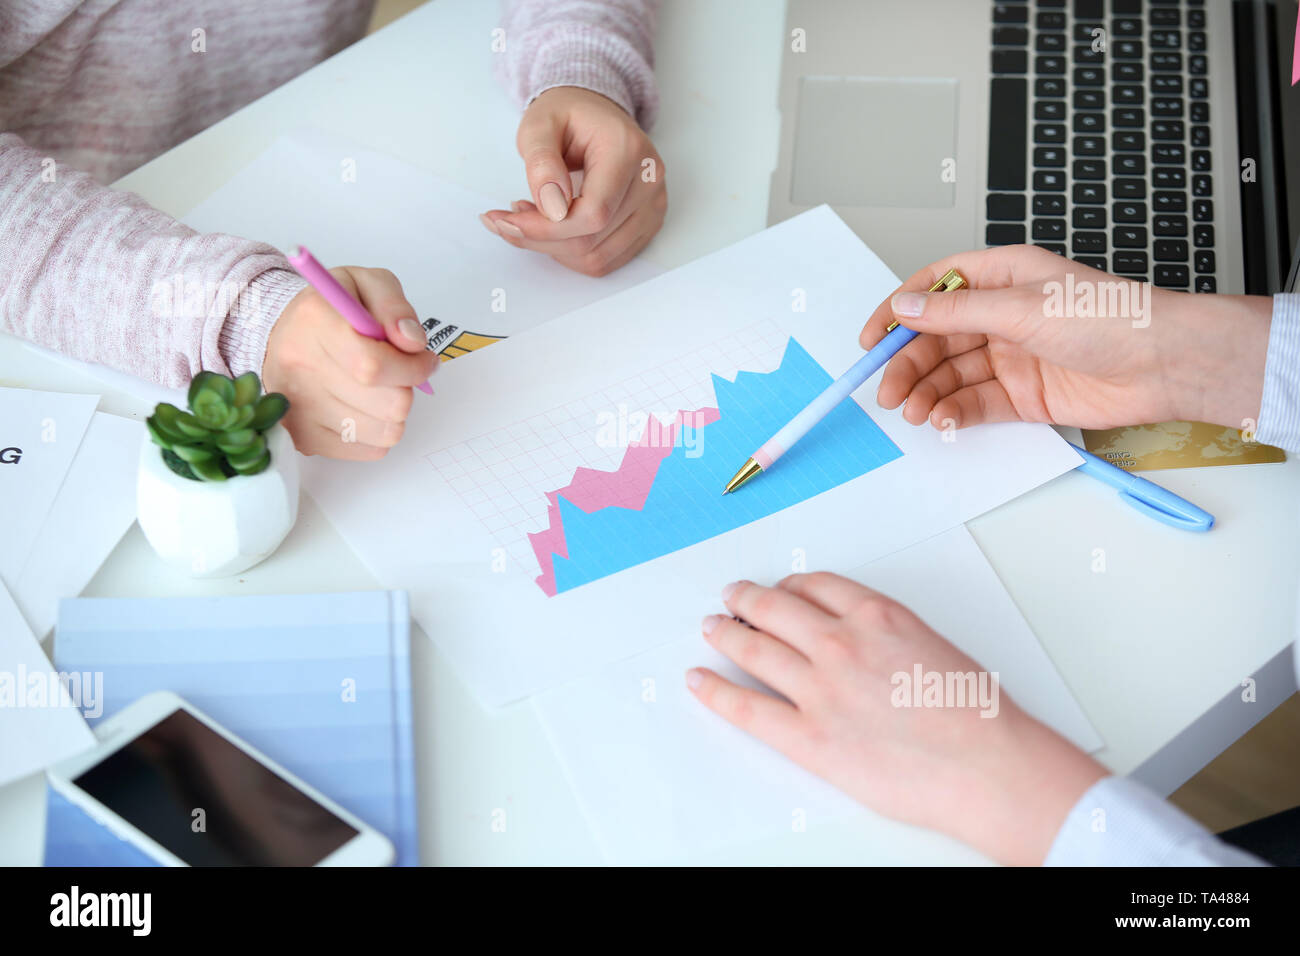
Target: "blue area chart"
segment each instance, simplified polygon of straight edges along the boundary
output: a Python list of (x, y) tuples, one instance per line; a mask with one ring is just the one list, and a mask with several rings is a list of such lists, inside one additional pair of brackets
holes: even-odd
[(565, 552), (548, 555), (553, 566), (553, 593), (563, 592), (692, 545), (767, 516), (843, 484), (902, 456), (901, 451), (854, 400), (845, 400), (766, 473), (724, 498), (723, 486), (750, 454), (832, 383), (832, 378), (792, 337), (778, 369), (769, 373), (739, 372), (734, 383), (713, 375), (718, 417), (696, 430), (684, 425), (670, 453), (663, 457), (641, 510), (609, 505), (587, 512), (559, 494), (557, 501)]

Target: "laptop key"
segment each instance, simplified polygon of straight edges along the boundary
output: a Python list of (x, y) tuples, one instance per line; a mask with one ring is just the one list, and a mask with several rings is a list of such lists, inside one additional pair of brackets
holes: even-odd
[(1074, 204), (1079, 205), (1106, 205), (1106, 187), (1104, 183), (1079, 183), (1074, 185), (1072, 194)]
[(1187, 207), (1187, 198), (1185, 192), (1177, 191), (1158, 191), (1153, 193), (1152, 202), (1153, 210), (1157, 213), (1178, 213), (1185, 212)]
[(1105, 180), (1107, 175), (1105, 161), (1098, 159), (1080, 159), (1074, 161), (1072, 169), (1074, 180)]
[(1051, 145), (1064, 144), (1066, 137), (1066, 126), (1057, 124), (1036, 124), (1034, 128), (1034, 142), (1038, 144)]
[(1097, 89), (1082, 89), (1074, 92), (1072, 101), (1075, 110), (1101, 110), (1105, 108), (1105, 92)]
[(1136, 85), (1118, 85), (1113, 88), (1114, 103), (1118, 106), (1143, 106), (1145, 97), (1145, 91), (1143, 87)]
[(1113, 150), (1117, 152), (1128, 151), (1144, 152), (1146, 145), (1145, 135), (1142, 131), (1126, 130), (1115, 132), (1112, 136), (1111, 144)]
[(1194, 288), (1195, 292), (1199, 293), (1212, 294), (1216, 292), (1216, 281), (1213, 276), (1204, 275), (1196, 277)]
[(994, 49), (991, 56), (991, 70), (995, 75), (1025, 74), (1028, 69), (1028, 52), (1020, 50)]
[(1033, 173), (1033, 187), (1036, 192), (1065, 192), (1066, 184), (1064, 171), (1040, 170)]
[(1140, 202), (1116, 202), (1112, 208), (1112, 213), (1116, 223), (1146, 223), (1148, 215), (1146, 203)]
[(1140, 128), (1145, 127), (1146, 123), (1144, 110), (1137, 108), (1127, 107), (1129, 108), (1117, 108), (1112, 111), (1112, 122), (1116, 128)]
[(1196, 273), (1214, 273), (1216, 262), (1214, 252), (1209, 250), (1199, 250), (1195, 253), (1194, 260), (1194, 265)]
[(1105, 82), (1105, 73), (1100, 67), (1086, 66), (1074, 68), (1073, 77), (1075, 85), (1081, 87), (1102, 87)]
[(1129, 38), (1141, 36), (1143, 31), (1143, 26), (1140, 20), (1129, 18), (1123, 18), (1112, 20), (1112, 34), (1117, 37), (1127, 37)]
[(1141, 60), (1144, 55), (1144, 49), (1142, 41), (1134, 39), (1117, 39), (1110, 45), (1110, 53), (1113, 58), (1120, 60)]
[(1180, 167), (1155, 167), (1152, 172), (1152, 184), (1154, 189), (1181, 189), (1186, 187), (1186, 171)]
[(1107, 262), (1104, 256), (1075, 255), (1074, 259), (1077, 263), (1102, 271), (1107, 271)]
[(1208, 102), (1202, 101), (1195, 101), (1190, 104), (1189, 109), (1189, 119), (1194, 123), (1208, 123), (1210, 120), (1210, 110)]
[(1183, 79), (1181, 75), (1175, 74), (1154, 74), (1152, 78), (1151, 87), (1153, 92), (1158, 93), (1180, 95), (1183, 91)]
[(986, 244), (990, 246), (1021, 244), (1025, 242), (1025, 226), (1021, 223), (990, 223), (986, 228)]
[(1061, 147), (1049, 146), (1045, 147), (1036, 147), (1033, 152), (1033, 166), (1043, 168), (1061, 168), (1065, 167), (1066, 155), (1065, 150)]
[(1188, 262), (1189, 250), (1187, 241), (1178, 239), (1161, 239), (1155, 241), (1153, 249), (1156, 262)]
[(1185, 288), (1190, 282), (1190, 273), (1188, 267), (1184, 265), (1156, 264), (1154, 271), (1154, 282), (1157, 286), (1165, 288)]
[(1138, 62), (1117, 61), (1112, 66), (1112, 82), (1122, 82), (1141, 83), (1144, 79), (1144, 68), (1142, 63)]
[(1209, 95), (1209, 89), (1208, 80), (1203, 77), (1194, 77), (1190, 79), (1188, 87), (1188, 95), (1194, 99), (1206, 99)]
[(1065, 244), (1055, 243), (1038, 242), (1033, 244), (1040, 248), (1044, 249), (1057, 255), (1066, 256), (1066, 248)]
[(993, 18), (993, 23), (1028, 23), (1028, 7), (1019, 4), (999, 3), (994, 5)]
[(1146, 228), (1139, 226), (1129, 226), (1116, 226), (1112, 232), (1112, 241), (1116, 249), (1127, 248), (1146, 249), (1148, 244), (1148, 233)]
[(1147, 254), (1143, 252), (1116, 252), (1112, 257), (1112, 271), (1119, 274), (1147, 273), (1149, 267)]
[(992, 32), (992, 42), (994, 46), (1024, 46), (1028, 44), (1029, 32), (1027, 28), (1015, 26), (995, 26)]
[(1151, 55), (1150, 68), (1153, 73), (1160, 72), (1182, 72), (1183, 66), (1181, 53), (1153, 51)]
[(1182, 48), (1181, 31), (1174, 29), (1151, 30), (1148, 39), (1153, 49), (1169, 49), (1176, 50)]
[(1041, 78), (1035, 80), (1035, 96), (1042, 98), (1063, 98), (1066, 94), (1066, 85), (1064, 80), (1052, 78)]
[(1177, 165), (1181, 166), (1185, 164), (1185, 147), (1179, 143), (1158, 143), (1152, 145), (1152, 164), (1157, 165)]
[(1152, 227), (1155, 235), (1162, 237), (1185, 237), (1188, 233), (1188, 221), (1186, 215), (1174, 214), (1158, 214), (1152, 221)]
[(1146, 197), (1147, 189), (1145, 180), (1140, 178), (1116, 178), (1113, 185), (1115, 199), (1142, 199)]
[(1205, 32), (1195, 31), (1188, 34), (1188, 50), (1195, 52), (1205, 51), (1207, 47), (1206, 36)]
[(1037, 14), (1035, 20), (1036, 28), (1040, 31), (1065, 31), (1067, 24), (1066, 14), (1059, 12), (1045, 11)]
[(1154, 27), (1176, 27), (1180, 25), (1180, 11), (1176, 8), (1155, 7), (1151, 10), (1149, 16), (1149, 22)]
[(1151, 106), (1152, 116), (1169, 117), (1181, 117), (1183, 113), (1183, 100), (1179, 97), (1161, 97), (1152, 99)]
[(987, 186), (992, 191), (1008, 191), (1023, 190), (1026, 185), (1026, 153), (1028, 102), (1027, 80), (1020, 78), (994, 77), (990, 83), (990, 118)]
[(1207, 199), (1198, 199), (1193, 201), (1192, 214), (1193, 220), (1197, 222), (1209, 222), (1213, 221), (1213, 204), (1211, 200)]
[(1095, 65), (1103, 62), (1104, 58), (1104, 54), (1099, 50), (1095, 50), (1089, 46), (1075, 46), (1073, 49), (1073, 62), (1077, 65)]
[(1193, 243), (1197, 248), (1214, 247), (1214, 229), (1212, 225), (1204, 224), (1197, 224), (1193, 230)]
[(1107, 248), (1106, 244), (1107, 238), (1104, 232), (1075, 232), (1071, 238), (1071, 248), (1074, 253), (1090, 254), (1105, 253)]
[(1063, 75), (1066, 71), (1066, 61), (1064, 57), (1057, 55), (1040, 55), (1035, 57), (1035, 73), (1042, 75)]
[(1188, 72), (1195, 76), (1200, 76), (1205, 75), (1208, 71), (1208, 59), (1206, 55), (1202, 53), (1196, 53), (1188, 56)]
[(1040, 33), (1037, 37), (1035, 43), (1035, 51), (1041, 53), (1061, 53), (1065, 51), (1066, 47), (1066, 39), (1063, 34), (1047, 33)]
[(1202, 198), (1212, 195), (1212, 181), (1210, 175), (1199, 174), (1192, 177), (1192, 196)]
[(1064, 216), (1066, 212), (1066, 205), (1064, 195), (1043, 194), (1033, 196), (1032, 207), (1034, 217), (1043, 217)]
[(1105, 132), (1105, 118), (1103, 113), (1078, 112), (1074, 114), (1072, 128), (1075, 133), (1088, 134), (1099, 134)]
[(1035, 103), (1034, 116), (1035, 120), (1064, 120), (1066, 112), (1066, 104), (1064, 100), (1040, 100)]
[(1106, 211), (1104, 207), (1084, 206), (1073, 210), (1072, 225), (1074, 229), (1097, 230), (1106, 228)]
[(1116, 176), (1141, 176), (1146, 174), (1146, 162), (1145, 157), (1139, 154), (1117, 154), (1114, 160), (1114, 171)]
[(1193, 9), (1188, 11), (1188, 18), (1187, 27), (1198, 30), (1206, 28), (1206, 14), (1204, 10), (1198, 9)]
[(1077, 156), (1102, 156), (1106, 153), (1104, 136), (1076, 136), (1073, 140), (1073, 153)]
[(1191, 145), (1197, 147), (1208, 148), (1211, 144), (1210, 127), (1198, 125), (1192, 127)]
[(991, 221), (1012, 221), (1021, 222), (1025, 219), (1026, 201), (1024, 194), (1006, 194), (992, 193), (987, 196), (986, 203), (986, 218)]

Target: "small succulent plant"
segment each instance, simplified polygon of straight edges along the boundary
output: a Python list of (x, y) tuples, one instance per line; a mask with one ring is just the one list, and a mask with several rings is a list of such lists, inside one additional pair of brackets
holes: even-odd
[(256, 373), (248, 372), (235, 379), (205, 370), (193, 378), (187, 397), (189, 412), (184, 411), (169, 403), (160, 403), (146, 422), (152, 440), (162, 448), (162, 458), (171, 470), (180, 476), (194, 480), (221, 481), (240, 475), (255, 475), (269, 467), (271, 456), (264, 435), (288, 412), (288, 399), (280, 393), (261, 395), (261, 383)]

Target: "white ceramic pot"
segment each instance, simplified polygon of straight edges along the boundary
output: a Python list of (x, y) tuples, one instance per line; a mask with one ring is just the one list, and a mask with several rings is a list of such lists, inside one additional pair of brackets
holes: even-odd
[(266, 470), (254, 476), (237, 476), (220, 483), (188, 479), (173, 473), (162, 459), (160, 447), (147, 439), (142, 443), (137, 492), (138, 521), (147, 539), (160, 558), (196, 577), (218, 577), (236, 574), (264, 560), (280, 545), (297, 519), (299, 492), (299, 469), (297, 455), (287, 430), (278, 423), (266, 437), (272, 460)]

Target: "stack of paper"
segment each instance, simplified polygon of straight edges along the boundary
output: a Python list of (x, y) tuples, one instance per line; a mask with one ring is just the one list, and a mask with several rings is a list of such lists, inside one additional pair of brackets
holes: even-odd
[(139, 423), (95, 411), (99, 397), (0, 387), (0, 527), (5, 528), (0, 556), (0, 577), (32, 631), (40, 639), (53, 628), (59, 599), (79, 594), (132, 523), (136, 513), (135, 488), (139, 448), (145, 430)]

